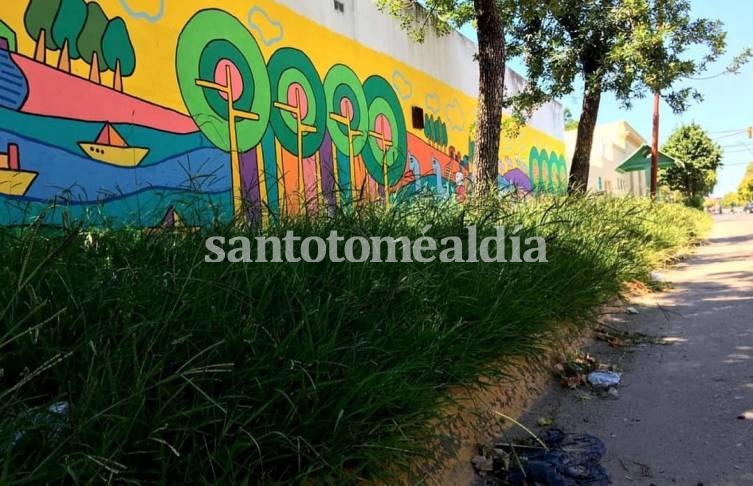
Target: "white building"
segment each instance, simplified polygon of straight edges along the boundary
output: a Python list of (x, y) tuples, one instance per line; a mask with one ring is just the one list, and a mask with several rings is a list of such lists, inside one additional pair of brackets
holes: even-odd
[[(594, 135), (594, 139), (591, 154), (591, 161), (588, 188), (592, 192), (603, 192), (617, 196), (626, 195), (646, 196), (650, 191), (650, 171), (646, 170), (622, 173), (617, 171), (618, 167), (641, 147), (647, 144), (646, 140), (630, 125), (624, 121), (616, 121), (597, 125)], [(565, 140), (568, 160), (571, 160), (574, 152), (576, 137), (576, 130), (570, 130), (565, 133)]]

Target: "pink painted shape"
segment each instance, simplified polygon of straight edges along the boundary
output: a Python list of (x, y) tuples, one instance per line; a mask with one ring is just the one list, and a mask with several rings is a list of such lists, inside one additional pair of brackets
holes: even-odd
[(26, 113), (87, 121), (135, 124), (173, 133), (193, 133), (199, 130), (191, 117), (172, 110), (111, 89), (76, 76), (68, 74), (17, 54), (10, 55), (23, 72), (29, 83), (29, 96), (20, 110)]
[[(375, 132), (383, 135), (385, 141), (390, 142), (392, 141), (392, 129), (388, 120), (385, 115), (379, 114), (375, 121)], [(382, 140), (378, 140), (378, 143), (381, 150), (385, 150), (385, 145)]]
[(301, 119), (305, 119), (309, 110), (309, 104), (307, 96), (302, 86), (298, 83), (292, 83), (288, 89), (287, 97), (288, 99), (286, 103), (294, 107), (299, 107), (298, 103), (300, 102)]
[[(242, 76), (236, 65), (227, 59), (221, 59), (218, 63), (215, 69), (214, 78), (214, 82), (223, 86), (227, 86), (226, 66), (230, 66), (230, 76), (232, 83), (233, 93), (234, 97), (233, 101), (238, 101), (242, 95), (244, 87), (244, 84)], [(223, 92), (218, 92), (223, 99), (227, 100), (227, 95)]]
[(20, 170), (20, 164), (19, 149), (18, 145), (14, 144), (8, 144), (8, 169), (16, 171)]
[(350, 99), (346, 98), (342, 98), (340, 104), (340, 114), (345, 117), (352, 121), (354, 117), (354, 108), (352, 103)]

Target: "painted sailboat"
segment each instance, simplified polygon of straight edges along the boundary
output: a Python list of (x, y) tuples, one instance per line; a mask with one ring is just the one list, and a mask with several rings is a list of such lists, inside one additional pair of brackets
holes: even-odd
[(78, 144), (87, 156), (95, 160), (112, 165), (123, 167), (134, 167), (139, 165), (149, 152), (149, 148), (130, 147), (124, 139), (111, 124), (106, 123), (100, 132), (95, 142), (81, 142)]
[(25, 195), (31, 185), (39, 174), (33, 171), (25, 171), (20, 169), (20, 158), (18, 145), (14, 144), (8, 144), (7, 153), (0, 153), (0, 194), (15, 196), (21, 196)]
[(188, 226), (180, 215), (172, 205), (167, 210), (159, 226), (144, 229), (144, 234), (149, 235), (155, 235), (161, 233), (159, 232), (171, 231), (183, 233), (194, 233), (200, 231), (200, 227)]

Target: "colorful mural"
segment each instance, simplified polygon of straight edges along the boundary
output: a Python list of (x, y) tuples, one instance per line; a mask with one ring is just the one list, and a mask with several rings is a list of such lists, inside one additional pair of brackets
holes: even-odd
[[(231, 0), (188, 0), (166, 7), (163, 0), (24, 0), (0, 5), (0, 225), (22, 225), (43, 217), (48, 224), (60, 224), (68, 218), (93, 224), (132, 225), (148, 228), (177, 224), (190, 227), (238, 218), (254, 222), (284, 214), (323, 213), (364, 200), (388, 203), (426, 189), (464, 202), (473, 179), (470, 119), (476, 105), (473, 99), (424, 73), (328, 29), (273, 0), (257, 0), (250, 7)], [(500, 186), (527, 191), (562, 191), (567, 180), (562, 141), (527, 126), (519, 138), (508, 142), (500, 157)], [(424, 114), (419, 128), (413, 118), (415, 109)]]

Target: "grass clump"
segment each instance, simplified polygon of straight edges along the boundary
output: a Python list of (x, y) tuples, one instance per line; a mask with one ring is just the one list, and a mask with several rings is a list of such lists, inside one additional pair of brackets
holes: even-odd
[[(234, 228), (216, 228), (200, 233), (148, 235), (136, 230), (56, 232), (33, 228), (0, 231), (3, 262), (0, 274), (0, 441), (1, 483), (283, 483), (352, 483), (361, 478), (383, 478), (386, 464), (397, 470), (433, 436), (426, 426), (446, 401), (449, 387), (478, 385), (479, 377), (500, 372), (489, 365), (502, 357), (532, 353), (546, 344), (547, 331), (562, 321), (586, 323), (597, 306), (618, 291), (623, 281), (641, 277), (702, 234), (708, 222), (700, 211), (638, 200), (585, 197), (512, 202), (501, 197), (476, 208), (421, 198), (386, 211), (373, 205), (320, 220), (301, 218), (278, 223), (266, 231), (272, 235), (326, 236), (335, 228), (341, 236), (408, 236), (414, 240), (428, 223), (431, 236), (465, 236), (464, 225), (478, 224), (480, 237), (493, 234), (495, 225), (522, 226), (520, 235), (546, 237), (548, 264), (418, 263), (304, 263), (254, 264), (204, 263), (206, 236), (237, 236)], [(68, 408), (63, 415), (50, 412), (50, 406), (65, 403)]]

